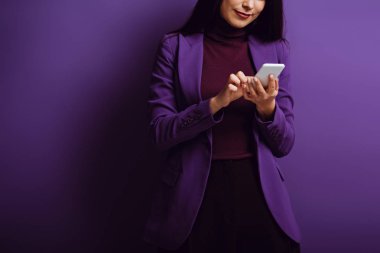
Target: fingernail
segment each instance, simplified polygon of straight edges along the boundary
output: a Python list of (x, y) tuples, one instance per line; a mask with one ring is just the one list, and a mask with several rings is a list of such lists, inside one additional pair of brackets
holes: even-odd
[(273, 74), (270, 74), (270, 78), (273, 79), (274, 78)]
[(257, 78), (255, 77), (253, 78), (255, 82), (257, 82)]

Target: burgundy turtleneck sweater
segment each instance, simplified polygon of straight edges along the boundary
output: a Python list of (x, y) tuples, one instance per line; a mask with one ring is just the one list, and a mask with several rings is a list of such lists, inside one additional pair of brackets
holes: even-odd
[[(254, 76), (255, 72), (252, 61), (250, 56), (247, 38), (247, 34), (244, 29), (238, 29), (231, 26), (222, 18), (219, 16), (214, 28), (204, 34), (204, 47), (203, 64), (201, 84), (201, 95), (204, 99), (212, 97), (218, 94), (226, 84), (230, 74), (232, 73), (236, 74), (240, 70), (246, 75)], [(242, 97), (230, 103), (227, 107), (220, 109), (225, 111), (223, 120), (212, 127), (213, 140), (212, 159), (236, 159), (250, 157), (255, 155), (255, 146), (253, 142), (251, 121), (254, 114), (255, 105)]]

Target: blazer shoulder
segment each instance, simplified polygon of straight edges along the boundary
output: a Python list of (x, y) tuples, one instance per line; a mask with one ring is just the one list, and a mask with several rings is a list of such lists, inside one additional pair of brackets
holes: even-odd
[(160, 42), (162, 45), (166, 45), (170, 47), (172, 51), (175, 51), (176, 46), (177, 48), (178, 42), (179, 32), (168, 32), (170, 33), (165, 33), (162, 37)]
[(179, 34), (179, 32), (168, 32), (170, 33), (165, 33), (162, 38), (162, 40), (167, 40), (178, 38)]

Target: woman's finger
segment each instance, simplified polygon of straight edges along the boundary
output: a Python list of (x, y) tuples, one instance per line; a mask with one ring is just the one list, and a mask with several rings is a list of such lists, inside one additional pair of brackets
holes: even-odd
[(265, 96), (266, 92), (259, 79), (255, 77), (254, 76), (255, 86), (255, 90), (258, 96)]
[(242, 71), (238, 71), (236, 75), (240, 80), (240, 84), (245, 83), (247, 83), (248, 79), (247, 77)]
[(270, 75), (269, 82), (268, 86), (269, 86), (267, 91), (268, 95), (273, 96), (275, 91), (276, 84), (276, 80), (274, 79), (272, 75)]
[(254, 87), (254, 82), (252, 77), (248, 79), (247, 86), (247, 92), (249, 92), (249, 95), (252, 96), (256, 97), (257, 96), (257, 92), (256, 94)]
[(238, 89), (235, 85), (230, 83), (229, 85), (228, 83), (228, 86), (229, 90), (233, 91), (237, 91)]
[(277, 78), (276, 83), (276, 91), (280, 90), (279, 89), (279, 80)]
[(274, 95), (277, 96), (278, 94), (278, 86), (279, 88), (278, 82), (279, 82), (277, 78), (275, 84)]
[(237, 86), (240, 86), (240, 82), (241, 84), (239, 77), (238, 78), (235, 74), (231, 73), (229, 77), (228, 84), (232, 83), (233, 84)]
[(243, 97), (247, 100), (248, 100), (252, 101), (252, 98), (251, 98), (249, 93), (248, 93), (247, 89), (243, 89)]

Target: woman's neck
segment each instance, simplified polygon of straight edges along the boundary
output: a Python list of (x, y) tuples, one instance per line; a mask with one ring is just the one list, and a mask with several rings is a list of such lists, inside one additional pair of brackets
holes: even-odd
[(214, 24), (209, 31), (206, 32), (207, 34), (216, 40), (221, 41), (226, 41), (233, 40), (242, 41), (246, 40), (247, 34), (246, 29), (244, 28), (237, 28), (230, 25), (222, 16), (218, 15), (216, 19)]

